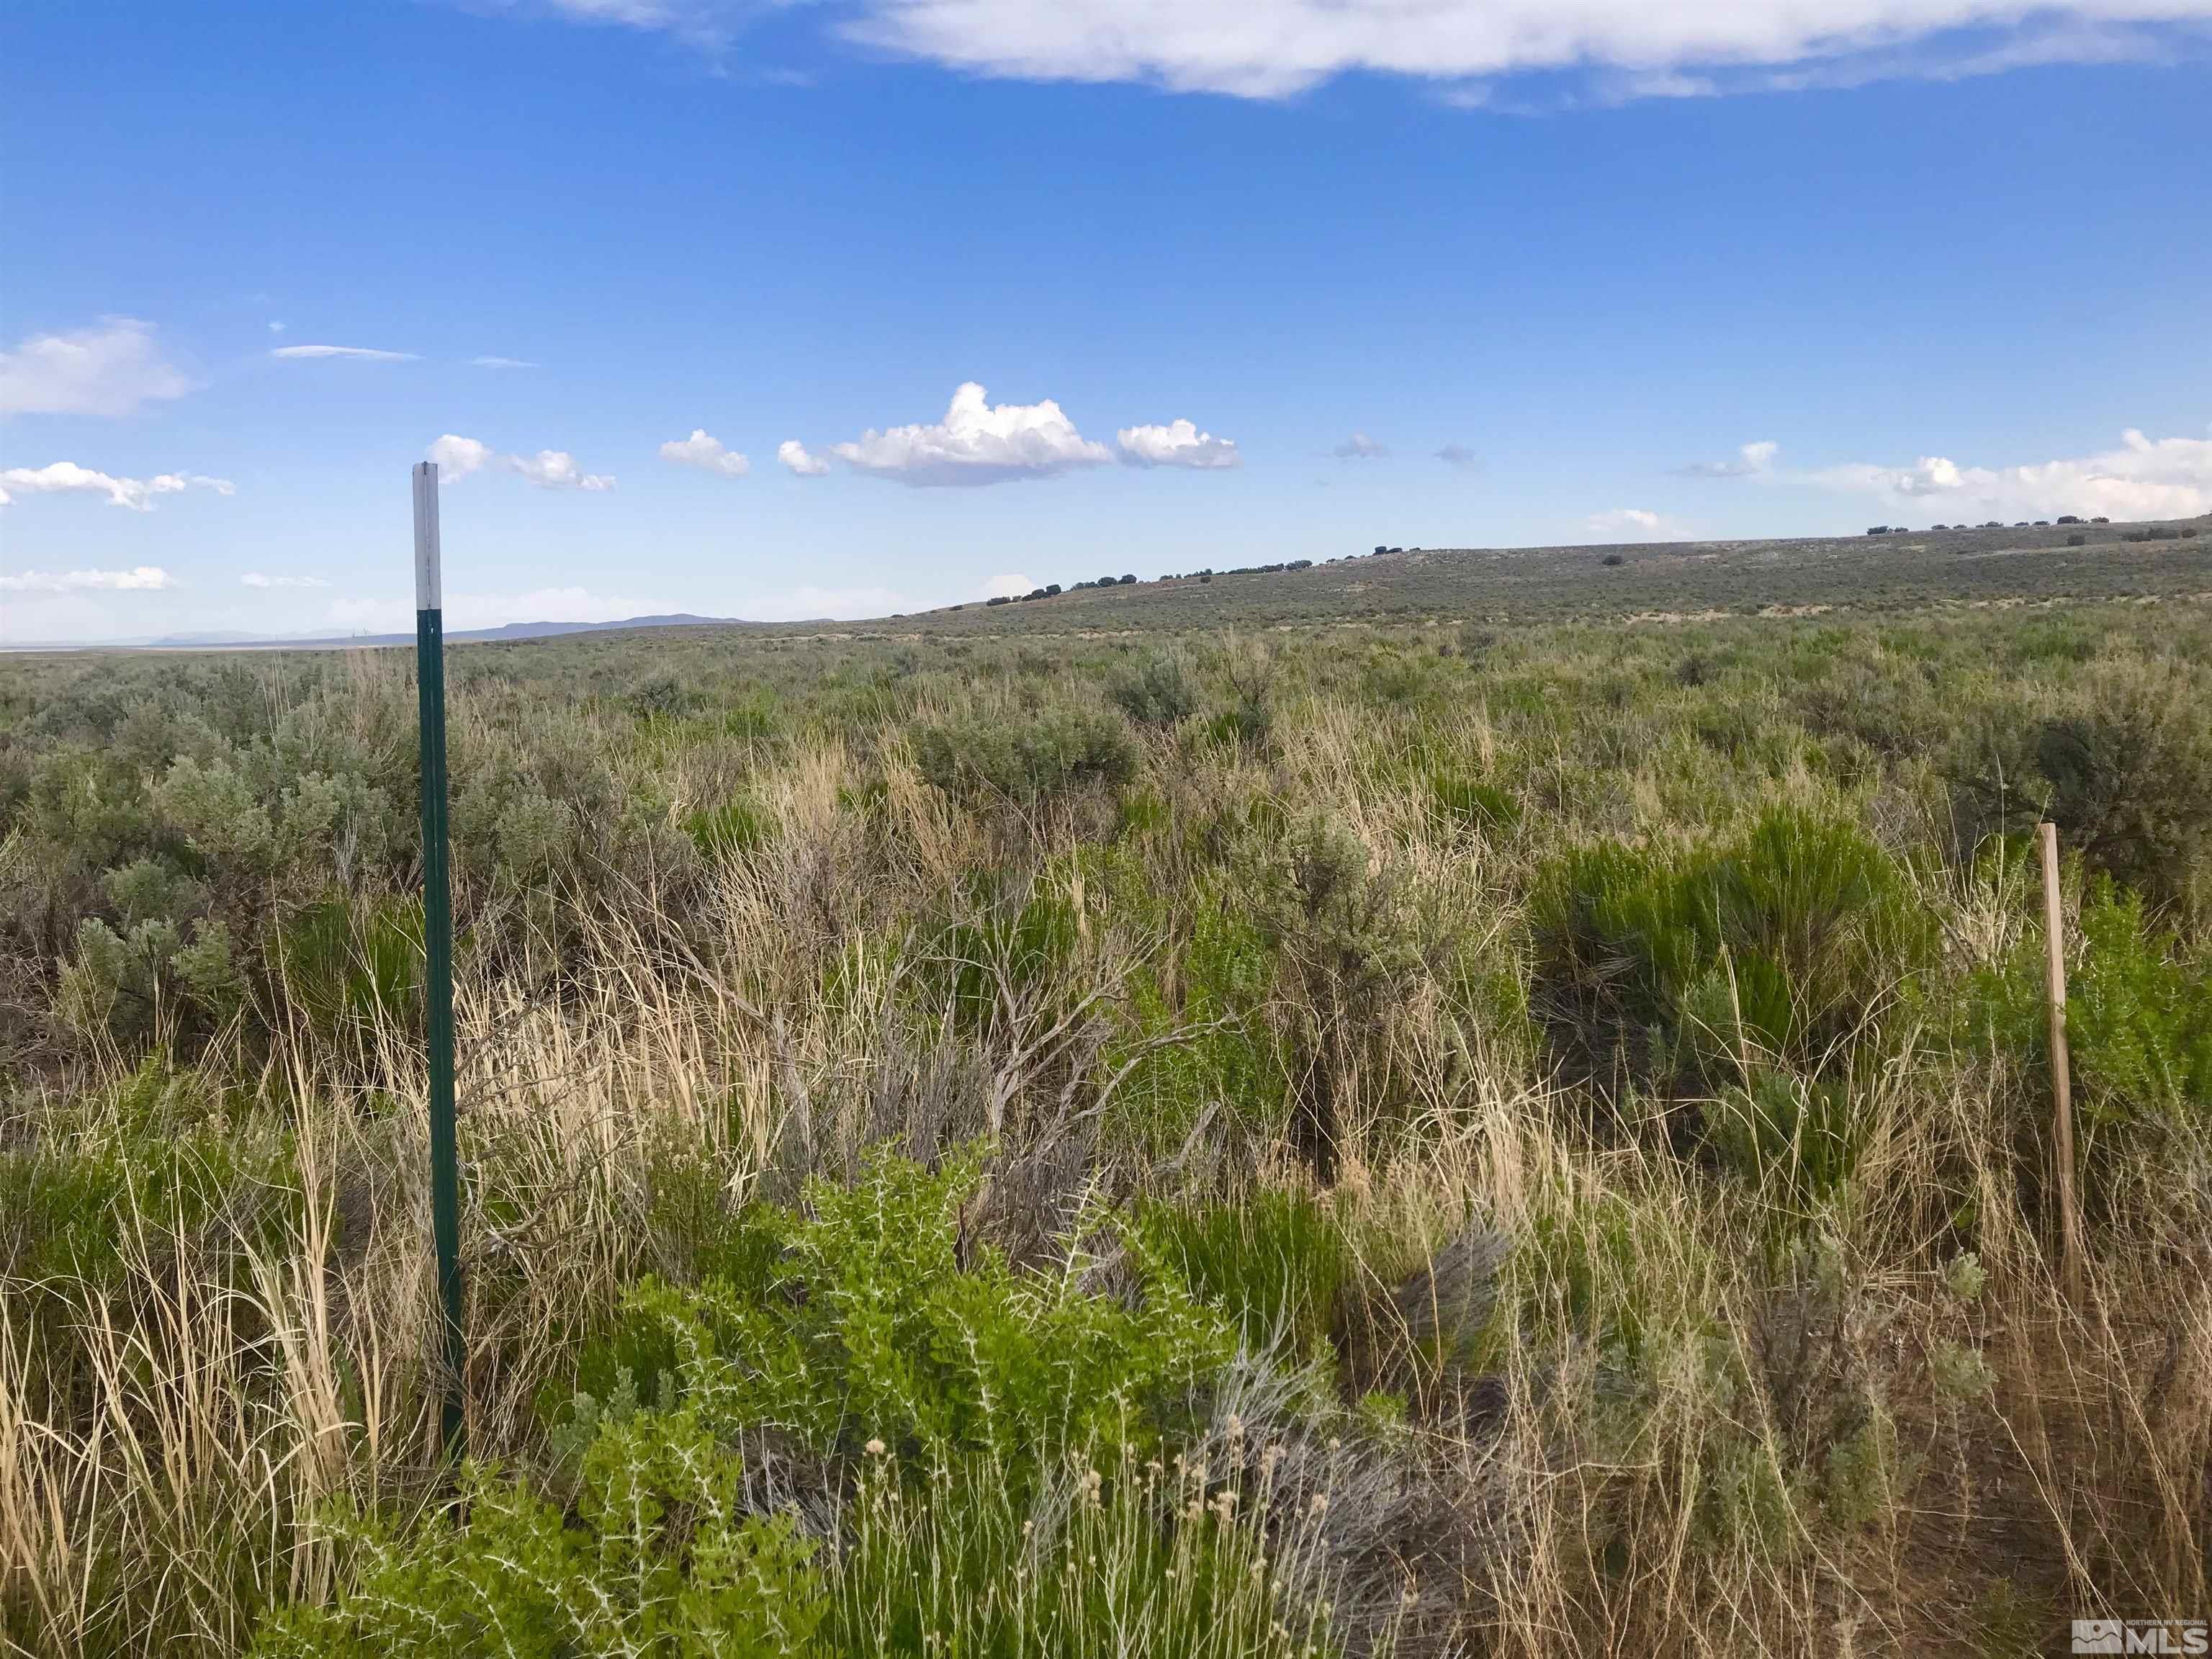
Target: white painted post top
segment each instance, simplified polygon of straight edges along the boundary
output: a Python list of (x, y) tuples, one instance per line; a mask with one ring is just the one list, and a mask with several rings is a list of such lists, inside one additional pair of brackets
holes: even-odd
[(439, 481), (437, 464), (427, 461), (416, 464), (412, 472), (416, 603), (417, 611), (441, 610), (441, 563), (439, 521)]

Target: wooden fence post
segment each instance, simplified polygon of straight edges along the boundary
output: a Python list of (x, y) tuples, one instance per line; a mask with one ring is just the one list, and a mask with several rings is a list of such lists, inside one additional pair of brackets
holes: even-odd
[(2062, 1285), (2069, 1301), (2078, 1301), (2081, 1283), (2081, 1237), (2075, 1176), (2075, 1155), (2070, 1093), (2070, 1066), (2066, 1030), (2066, 980), (2063, 924), (2057, 825), (2046, 821), (2038, 825), (2044, 899), (2050, 1054), (2053, 1090), (2052, 1156), (2059, 1212)]

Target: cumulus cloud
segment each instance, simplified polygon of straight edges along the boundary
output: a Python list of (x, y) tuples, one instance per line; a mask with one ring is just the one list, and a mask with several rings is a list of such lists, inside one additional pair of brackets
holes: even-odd
[(1190, 420), (1179, 418), (1166, 425), (1143, 425), (1119, 429), (1115, 437), (1123, 463), (1143, 467), (1170, 466), (1206, 470), (1235, 468), (1242, 464), (1236, 441), (1200, 430)]
[(1285, 98), (1347, 72), (1376, 72), (1424, 80), (1477, 95), (1494, 79), (1533, 72), (1566, 71), (1591, 79), (1613, 101), (1913, 76), (1953, 78), (2026, 64), (2154, 56), (2187, 50), (2189, 24), (2212, 19), (2212, 0), (2065, 0), (2049, 7), (1978, 0), (1807, 0), (1792, 6), (1651, 6), (1647, 0), (1583, 0), (1566, 11), (1547, 0), (868, 0), (844, 32), (867, 45), (971, 72), (1024, 79), (1135, 82), (1254, 98)]
[(145, 480), (107, 474), (67, 461), (58, 461), (40, 468), (15, 468), (0, 471), (0, 505), (10, 502), (15, 494), (105, 494), (109, 504), (142, 512), (151, 511), (154, 497), (199, 486), (225, 497), (234, 494), (235, 486), (228, 480), (199, 475), (161, 474)]
[(813, 477), (825, 475), (830, 470), (829, 460), (811, 452), (798, 440), (786, 440), (780, 443), (776, 453), (779, 463), (794, 475), (804, 477)]
[(1774, 441), (1758, 441), (1741, 445), (1735, 458), (1726, 461), (1693, 463), (1679, 470), (1681, 476), (1708, 478), (1729, 478), (1756, 476), (1769, 471), (1779, 446)]
[(1332, 453), (1340, 460), (1372, 459), (1387, 456), (1389, 450), (1363, 431), (1356, 431), (1343, 442), (1335, 447)]
[(1481, 459), (1476, 452), (1464, 446), (1455, 443), (1449, 443), (1434, 452), (1434, 458), (1455, 468), (1464, 471), (1477, 471), (1482, 465)]
[(509, 455), (502, 458), (502, 465), (540, 488), (550, 489), (576, 489), (589, 492), (601, 492), (613, 489), (616, 480), (611, 476), (586, 473), (569, 453), (550, 450), (540, 451), (536, 456)]
[(612, 490), (617, 484), (614, 477), (586, 473), (569, 453), (548, 449), (532, 456), (498, 453), (479, 440), (447, 433), (432, 443), (425, 452), (428, 459), (439, 465), (441, 483), (452, 483), (491, 467), (512, 472), (542, 488), (551, 489), (574, 489), (593, 493)]
[(1007, 573), (992, 576), (984, 584), (980, 595), (985, 599), (1000, 597), (1017, 598), (1034, 591), (1041, 585), (1026, 574), (1017, 573)]
[(163, 568), (142, 565), (130, 569), (105, 570), (91, 569), (61, 572), (27, 571), (18, 574), (0, 574), (0, 592), (50, 594), (89, 592), (157, 591), (176, 588), (179, 583)]
[(1945, 456), (1923, 456), (1906, 466), (1847, 464), (1794, 475), (1817, 486), (1861, 495), (1898, 507), (1948, 503), (1948, 517), (2048, 518), (2064, 514), (2130, 520), (2194, 517), (2212, 511), (2212, 439), (2169, 438), (2154, 441), (2138, 430), (2128, 429), (2116, 449), (2078, 458), (1993, 468), (1960, 464)]
[(425, 457), (439, 466), (441, 482), (449, 483), (483, 470), (493, 458), (493, 451), (480, 441), (450, 434), (442, 435), (428, 447)]
[(832, 453), (858, 471), (915, 486), (979, 485), (1053, 476), (1112, 460), (1114, 453), (1103, 444), (1085, 439), (1055, 402), (1048, 399), (1034, 404), (988, 404), (985, 387), (969, 381), (957, 387), (941, 422), (866, 431), (858, 441), (834, 445)]
[(1622, 540), (1648, 540), (1680, 538), (1685, 532), (1662, 515), (1648, 508), (1624, 507), (1592, 514), (1587, 521), (1589, 531), (1602, 537)]
[(702, 428), (696, 428), (688, 439), (665, 441), (659, 446), (659, 453), (665, 459), (676, 464), (693, 466), (726, 477), (742, 477), (750, 471), (750, 462), (743, 453), (732, 451)]
[(290, 360), (337, 359), (387, 362), (416, 361), (417, 354), (370, 348), (319, 343), (309, 343), (271, 349), (271, 357)]
[(0, 355), (0, 416), (23, 414), (80, 414), (119, 417), (147, 403), (179, 398), (194, 388), (189, 379), (161, 356), (150, 324), (137, 319), (111, 317), (87, 328), (67, 333), (32, 336)]
[(259, 590), (286, 589), (321, 589), (329, 587), (331, 584), (324, 579), (309, 576), (270, 575), (257, 572), (245, 574), (240, 578), (242, 586)]

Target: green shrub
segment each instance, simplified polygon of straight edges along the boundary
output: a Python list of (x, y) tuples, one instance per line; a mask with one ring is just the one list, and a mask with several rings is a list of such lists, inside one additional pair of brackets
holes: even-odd
[(343, 1051), (386, 1023), (408, 1030), (420, 1026), (423, 954), (422, 908), (418, 899), (356, 899), (337, 894), (301, 908), (280, 924), (277, 943), (283, 985), (293, 1006), (303, 1013), (317, 1038)]
[(1805, 1080), (1780, 1071), (1758, 1072), (1750, 1088), (1725, 1087), (1705, 1113), (1709, 1135), (1725, 1166), (1766, 1189), (1768, 1199), (1801, 1218), (1836, 1195), (1856, 1165), (1867, 1125), (1855, 1109), (1850, 1079)]
[(669, 1382), (638, 1376), (641, 1395), (672, 1389), (676, 1401), (728, 1436), (770, 1424), (817, 1455), (856, 1451), (864, 1439), (937, 1461), (981, 1452), (1000, 1456), (1040, 1445), (1094, 1447), (1103, 1457), (1121, 1444), (1149, 1445), (1176, 1422), (1200, 1380), (1235, 1351), (1234, 1328), (1198, 1302), (1164, 1264), (1144, 1270), (1134, 1305), (1085, 1291), (1073, 1271), (1022, 1272), (989, 1248), (963, 1246), (958, 1216), (978, 1184), (974, 1168), (958, 1164), (932, 1174), (902, 1160), (880, 1159), (851, 1190), (817, 1183), (808, 1189), (811, 1213), (783, 1224), (780, 1248), (762, 1282), (711, 1281), (691, 1291), (651, 1281), (629, 1294), (613, 1348), (639, 1357), (676, 1356)]
[(1521, 805), (1514, 795), (1501, 787), (1449, 772), (1437, 772), (1431, 778), (1431, 794), (1437, 815), (1449, 825), (1490, 833), (1510, 834), (1521, 822)]
[(1197, 711), (1200, 694), (1186, 660), (1180, 653), (1156, 651), (1116, 675), (1109, 684), (1109, 695), (1130, 719), (1141, 726), (1171, 726)]
[(1269, 1188), (1257, 1191), (1236, 1204), (1185, 1206), (1154, 1202), (1141, 1206), (1135, 1223), (1148, 1248), (1202, 1298), (1219, 1306), (1237, 1320), (1246, 1345), (1255, 1352), (1275, 1351), (1301, 1363), (1328, 1353), (1340, 1295), (1354, 1267), (1349, 1245), (1330, 1209), (1310, 1194)]
[(2082, 938), (2080, 967), (2068, 984), (2068, 1036), (2080, 1082), (2081, 1107), (2095, 1119), (2191, 1118), (2212, 1126), (2212, 961), (2149, 920), (2141, 896), (2099, 883), (2085, 898), (2079, 915)]
[(1543, 973), (1556, 998), (1621, 1035), (1647, 1026), (1663, 1032), (1665, 1054), (1716, 1080), (1742, 1080), (1748, 1050), (1808, 1073), (1845, 1061), (1933, 947), (1930, 923), (1913, 902), (1896, 863), (1853, 824), (1773, 807), (1739, 841), (1675, 857), (1609, 842), (1577, 850), (1554, 864), (1540, 881), (1534, 908)]
[(711, 858), (738, 857), (755, 852), (772, 839), (775, 822), (750, 799), (736, 795), (715, 806), (700, 808), (687, 815), (684, 821), (684, 832), (702, 855)]
[(253, 1649), (264, 1659), (455, 1659), (494, 1653), (538, 1656), (794, 1656), (809, 1653), (829, 1607), (814, 1542), (787, 1516), (745, 1515), (739, 1505), (744, 1469), (740, 1457), (686, 1412), (625, 1413), (604, 1419), (582, 1457), (578, 1495), (570, 1510), (489, 1468), (468, 1470), (457, 1510), (430, 1512), (410, 1532), (364, 1517), (343, 1529), (353, 1558), (348, 1588), (326, 1609), (297, 1606), (272, 1617)]
[(1124, 723), (1103, 711), (1060, 707), (1024, 720), (970, 715), (952, 722), (924, 726), (913, 733), (914, 755), (924, 778), (943, 792), (969, 800), (995, 799), (1025, 805), (1059, 797), (1092, 784), (1117, 788), (1134, 777), (1138, 753)]
[(2172, 664), (2117, 663), (2094, 676), (2075, 708), (2045, 720), (2035, 736), (2035, 761), (2049, 788), (2049, 816), (2091, 864), (2162, 902), (2185, 899), (2203, 877), (2212, 852), (2212, 726), (2203, 681)]

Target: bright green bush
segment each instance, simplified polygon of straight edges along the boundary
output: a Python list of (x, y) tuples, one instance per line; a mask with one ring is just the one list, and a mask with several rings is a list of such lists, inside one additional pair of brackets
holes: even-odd
[(1273, 1351), (1301, 1362), (1328, 1355), (1341, 1296), (1354, 1269), (1352, 1252), (1335, 1218), (1320, 1200), (1302, 1192), (1262, 1189), (1234, 1204), (1188, 1206), (1154, 1202), (1140, 1207), (1136, 1225), (1150, 1252), (1174, 1271), (1200, 1297), (1235, 1317), (1246, 1345), (1255, 1351)]
[[(1133, 1297), (1084, 1290), (1079, 1261), (1029, 1273), (962, 1240), (961, 1212), (975, 1199), (975, 1173), (884, 1160), (852, 1189), (811, 1188), (808, 1214), (750, 1210), (735, 1277), (690, 1293), (649, 1283), (630, 1295), (622, 1329), (585, 1359), (586, 1376), (614, 1374), (604, 1396), (583, 1392), (555, 1439), (572, 1457), (574, 1496), (556, 1503), (547, 1483), (471, 1468), (459, 1507), (418, 1521), (356, 1516), (344, 1522), (345, 1586), (326, 1608), (292, 1607), (270, 1620), (255, 1650), (265, 1659), (324, 1656), (668, 1656), (961, 1652), (993, 1655), (1313, 1654), (1328, 1632), (1318, 1600), (1286, 1605), (1261, 1533), (1237, 1521), (1236, 1492), (1171, 1456), (1165, 1437), (1200, 1431), (1193, 1401), (1237, 1350), (1236, 1325), (1196, 1302), (1163, 1254), (1139, 1248)], [(742, 1446), (766, 1433), (785, 1449), (854, 1470), (854, 1491), (813, 1536), (793, 1516), (748, 1513)]]
[(1534, 907), (1543, 974), (1554, 997), (1615, 1032), (1659, 1030), (1663, 1066), (1683, 1064), (1712, 1079), (1743, 1081), (1746, 1058), (1778, 1060), (1801, 1072), (1825, 1070), (1846, 1060), (1933, 949), (1932, 927), (1915, 903), (1895, 861), (1852, 823), (1774, 807), (1738, 840), (1676, 855), (1607, 842), (1575, 850), (1553, 865), (1540, 879)]
[[(2152, 919), (2142, 896), (2099, 876), (2092, 880), (2079, 908), (2081, 945), (2068, 973), (2067, 1032), (2076, 1109), (2093, 1132), (2135, 1132), (2195, 1123), (2212, 1125), (2212, 961)], [(2044, 945), (2039, 930), (2025, 931), (2006, 960), (1972, 975), (1961, 1006), (1971, 1040), (2048, 1073), (2049, 1056)]]
[(992, 1249), (963, 1245), (958, 1214), (976, 1189), (976, 1171), (960, 1164), (931, 1174), (901, 1160), (879, 1160), (851, 1190), (818, 1183), (808, 1188), (809, 1214), (777, 1222), (763, 1211), (756, 1224), (781, 1230), (778, 1253), (747, 1252), (763, 1276), (752, 1284), (714, 1280), (690, 1291), (651, 1281), (630, 1293), (616, 1342), (635, 1354), (673, 1356), (667, 1378), (637, 1376), (640, 1395), (653, 1399), (663, 1389), (725, 1434), (772, 1425), (820, 1455), (850, 1453), (872, 1438), (904, 1454), (944, 1460), (973, 1452), (1002, 1455), (1040, 1445), (1092, 1447), (1103, 1456), (1121, 1444), (1149, 1444), (1176, 1423), (1200, 1381), (1235, 1351), (1235, 1327), (1199, 1302), (1164, 1264), (1145, 1267), (1133, 1304), (1087, 1292), (1071, 1271), (1021, 1271)]
[(787, 1516), (747, 1515), (738, 1507), (743, 1461), (685, 1412), (629, 1413), (603, 1422), (582, 1457), (578, 1497), (567, 1511), (530, 1486), (482, 1467), (468, 1471), (456, 1510), (433, 1511), (410, 1531), (362, 1517), (344, 1528), (353, 1557), (349, 1586), (329, 1607), (292, 1607), (270, 1620), (254, 1646), (260, 1659), (470, 1659), (491, 1653), (545, 1659), (605, 1656), (687, 1659), (720, 1654), (751, 1659), (809, 1653), (827, 1611), (826, 1588), (813, 1563), (818, 1547)]

